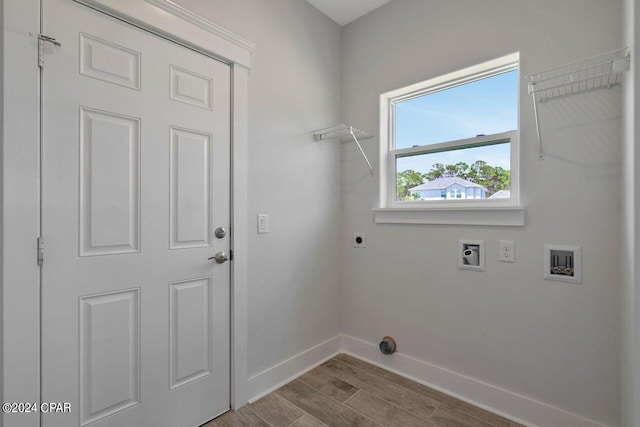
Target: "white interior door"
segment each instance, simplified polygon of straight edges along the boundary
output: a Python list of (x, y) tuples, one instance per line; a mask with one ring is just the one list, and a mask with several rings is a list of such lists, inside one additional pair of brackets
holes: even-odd
[(196, 426), (229, 409), (230, 367), (230, 264), (207, 259), (219, 252), (229, 253), (229, 236), (218, 238), (214, 232), (218, 226), (229, 230), (230, 124), (230, 66), (153, 35), (70, 0), (43, 0), (43, 33), (60, 41), (62, 47), (47, 46), (43, 74), (42, 216), (45, 258), (42, 270), (42, 402), (71, 402), (72, 413), (42, 414), (43, 426)]

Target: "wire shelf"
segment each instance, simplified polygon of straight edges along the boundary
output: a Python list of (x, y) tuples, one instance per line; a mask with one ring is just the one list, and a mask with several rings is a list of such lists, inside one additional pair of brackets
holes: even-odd
[(628, 70), (630, 66), (630, 56), (628, 48), (621, 48), (579, 61), (539, 73), (527, 76), (529, 94), (535, 96), (538, 101), (544, 102), (550, 99), (604, 87), (608, 88), (620, 83), (620, 73)]
[(372, 138), (374, 136), (362, 130), (343, 124), (325, 128), (313, 131), (312, 133), (316, 141), (336, 139), (342, 142), (346, 142), (353, 141), (352, 132), (359, 141)]
[(343, 124), (338, 125), (317, 130), (311, 132), (316, 141), (329, 140), (337, 140), (343, 142), (347, 142), (351, 141), (355, 142), (372, 175), (373, 175), (373, 168), (362, 147), (359, 140), (370, 139), (374, 136), (362, 130)]
[(630, 56), (629, 49), (625, 47), (611, 51), (576, 62), (558, 67), (544, 72), (530, 75), (526, 77), (529, 81), (528, 86), (528, 93), (532, 96), (538, 141), (539, 159), (544, 158), (540, 121), (538, 111), (538, 102), (545, 102), (551, 99), (601, 88), (609, 88), (622, 82), (619, 74), (630, 69)]

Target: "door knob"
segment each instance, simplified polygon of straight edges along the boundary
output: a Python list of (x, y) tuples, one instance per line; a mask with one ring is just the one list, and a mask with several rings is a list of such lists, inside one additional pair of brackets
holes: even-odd
[(212, 257), (208, 258), (208, 260), (215, 260), (218, 264), (222, 264), (229, 260), (229, 258), (227, 254), (223, 251), (219, 252)]

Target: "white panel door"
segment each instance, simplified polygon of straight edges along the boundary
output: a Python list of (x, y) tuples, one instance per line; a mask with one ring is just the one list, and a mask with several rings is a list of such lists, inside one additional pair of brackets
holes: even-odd
[(42, 214), (45, 258), (42, 270), (42, 402), (71, 402), (72, 413), (42, 414), (42, 426), (115, 426), (194, 427), (229, 409), (230, 367), (230, 264), (207, 259), (219, 252), (230, 253), (229, 236), (219, 238), (214, 234), (217, 227), (229, 229), (230, 215), (230, 66), (129, 25), (70, 0), (43, 0), (43, 33), (60, 41), (62, 47), (47, 46), (43, 74)]

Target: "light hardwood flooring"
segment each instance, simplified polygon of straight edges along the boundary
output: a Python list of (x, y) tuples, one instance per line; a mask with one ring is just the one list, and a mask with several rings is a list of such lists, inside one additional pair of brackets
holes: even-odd
[(234, 412), (227, 413), (204, 425), (203, 427), (227, 427), (248, 426), (271, 427), (317, 427), (326, 426), (345, 427), (349, 426), (364, 427), (407, 427), (416, 426), (439, 427), (522, 427), (521, 425), (430, 388), (345, 354), (341, 354), (257, 401)]

